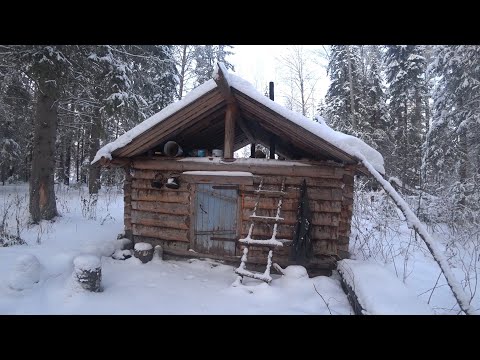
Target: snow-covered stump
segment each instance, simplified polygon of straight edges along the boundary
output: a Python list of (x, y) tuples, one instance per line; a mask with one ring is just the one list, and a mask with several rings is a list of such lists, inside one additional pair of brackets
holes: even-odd
[(17, 258), (14, 266), (13, 271), (10, 276), (8, 284), (10, 288), (19, 291), (29, 288), (31, 288), (34, 284), (39, 282), (41, 272), (43, 268), (38, 259), (38, 258), (33, 255), (23, 255)]
[(142, 263), (146, 263), (152, 260), (153, 259), (154, 249), (151, 244), (142, 242), (140, 242), (135, 244), (134, 251), (134, 256), (142, 261)]
[(101, 262), (100, 258), (94, 255), (82, 255), (76, 257), (74, 261), (74, 278), (77, 283), (84, 289), (88, 291), (95, 292), (101, 292)]

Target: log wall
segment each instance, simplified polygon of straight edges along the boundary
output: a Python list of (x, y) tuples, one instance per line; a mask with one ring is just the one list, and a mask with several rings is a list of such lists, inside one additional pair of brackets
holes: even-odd
[[(285, 220), (278, 226), (277, 239), (292, 240), (299, 199), (301, 182), (306, 179), (310, 207), (312, 214), (312, 238), (315, 257), (312, 261), (312, 268), (332, 268), (332, 259), (348, 257), (348, 243), (353, 203), (354, 166), (329, 165), (301, 167), (298, 176), (291, 167), (288, 171), (282, 166), (263, 167), (251, 165), (243, 169), (236, 163), (234, 171), (250, 171), (255, 170), (253, 182), (239, 181), (239, 213), (238, 236), (246, 237), (251, 223), (250, 217), (257, 198), (255, 191), (263, 177), (263, 190), (280, 190), (282, 178), (286, 178), (286, 194), (283, 198), (281, 215)], [(170, 250), (176, 254), (194, 255), (190, 250), (193, 246), (193, 225), (195, 221), (193, 215), (196, 182), (232, 183), (232, 177), (204, 178), (188, 175), (180, 176), (180, 189), (169, 189), (164, 186), (159, 189), (152, 187), (152, 180), (161, 174), (165, 181), (171, 175), (190, 170), (188, 165), (182, 164), (180, 171), (175, 172), (175, 161), (158, 160), (157, 162), (134, 161), (125, 182), (125, 231), (131, 233), (134, 242), (145, 242), (163, 246), (167, 255)], [(279, 197), (262, 197), (256, 215), (275, 216)], [(256, 223), (254, 227), (253, 238), (267, 239), (272, 236), (273, 223)], [(284, 267), (290, 264), (288, 258), (290, 247), (286, 246), (274, 251), (274, 261)], [(249, 259), (264, 264), (268, 250), (261, 248), (250, 247)], [(227, 260), (238, 261), (243, 247), (237, 242), (236, 257)], [(223, 171), (230, 170), (230, 164), (225, 164), (214, 169)], [(161, 170), (163, 161), (167, 170)], [(192, 170), (198, 170), (196, 163)]]

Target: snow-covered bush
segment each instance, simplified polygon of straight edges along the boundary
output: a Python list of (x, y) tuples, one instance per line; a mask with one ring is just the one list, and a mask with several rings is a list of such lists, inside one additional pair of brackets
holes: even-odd
[(10, 275), (8, 283), (9, 287), (13, 289), (18, 291), (26, 289), (31, 288), (34, 284), (39, 282), (43, 268), (43, 267), (37, 258), (33, 255), (27, 254), (29, 255), (23, 255), (17, 258), (13, 269)]

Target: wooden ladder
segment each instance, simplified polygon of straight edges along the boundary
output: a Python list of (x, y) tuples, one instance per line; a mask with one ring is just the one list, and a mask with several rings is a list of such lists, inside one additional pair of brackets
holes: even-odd
[[(282, 179), (281, 189), (279, 191), (262, 189), (263, 185), (263, 178), (262, 178), (258, 187), (255, 191), (257, 196), (253, 211), (250, 217), (251, 223), (247, 237), (238, 240), (240, 243), (245, 245), (240, 265), (234, 272), (239, 275), (233, 285), (235, 286), (242, 283), (244, 277), (248, 277), (263, 281), (269, 284), (271, 283), (272, 279), (270, 275), (270, 270), (272, 265), (273, 249), (277, 247), (282, 247), (284, 243), (289, 242), (289, 240), (280, 240), (276, 239), (278, 224), (284, 220), (280, 215), (283, 197), (286, 194), (285, 189), (285, 178)], [(252, 272), (246, 269), (246, 265), (248, 258), (249, 246), (264, 247), (270, 248), (267, 260), (266, 269), (264, 273), (258, 273)], [(278, 197), (276, 216), (272, 217), (266, 216), (258, 216), (256, 213), (261, 199), (266, 196), (271, 197)], [(273, 223), (273, 229), (271, 239), (252, 239), (252, 235), (255, 224), (259, 222), (268, 223)]]

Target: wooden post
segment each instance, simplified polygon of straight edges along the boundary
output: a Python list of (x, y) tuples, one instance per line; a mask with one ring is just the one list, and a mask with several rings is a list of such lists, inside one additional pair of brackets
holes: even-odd
[(228, 104), (225, 117), (225, 125), (224, 148), (224, 159), (232, 159), (234, 151), (235, 133), (235, 106), (232, 104)]
[(275, 159), (275, 138), (276, 137), (272, 136), (270, 138), (270, 159)]
[(270, 100), (274, 101), (274, 82), (270, 82), (269, 85), (269, 96)]
[(256, 145), (255, 143), (251, 143), (250, 151), (251, 153), (250, 158), (255, 158)]

